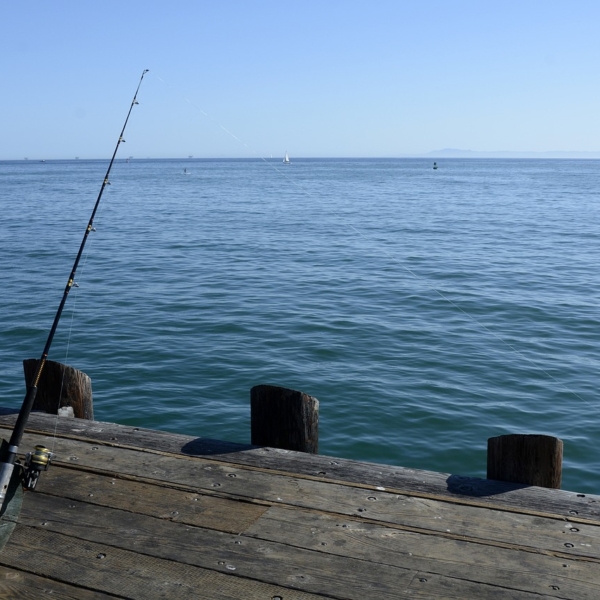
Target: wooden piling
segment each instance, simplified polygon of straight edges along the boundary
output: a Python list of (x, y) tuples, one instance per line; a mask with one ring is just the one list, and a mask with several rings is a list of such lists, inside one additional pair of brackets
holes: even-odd
[[(41, 374), (35, 401), (32, 410), (43, 411), (50, 414), (59, 414), (59, 410), (70, 406), (73, 410), (73, 416), (94, 421), (93, 409), (92, 386), (90, 377), (84, 373), (72, 367), (48, 359)], [(23, 363), (26, 384), (28, 388), (37, 368), (38, 359), (25, 359)]]
[(487, 472), (487, 478), (502, 481), (532, 485), (560, 490), (562, 473), (563, 441), (553, 436), (539, 435), (509, 434), (488, 439)]
[(305, 393), (281, 387), (269, 385), (259, 385), (251, 388), (251, 441), (253, 445), (267, 446), (316, 454), (318, 453), (318, 420), (319, 400)]

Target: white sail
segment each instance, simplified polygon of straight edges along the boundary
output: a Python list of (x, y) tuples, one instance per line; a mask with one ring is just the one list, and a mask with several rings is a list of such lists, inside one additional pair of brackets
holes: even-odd
[(283, 163), (288, 164), (292, 161), (289, 160), (288, 152), (286, 150), (285, 155), (283, 161)]

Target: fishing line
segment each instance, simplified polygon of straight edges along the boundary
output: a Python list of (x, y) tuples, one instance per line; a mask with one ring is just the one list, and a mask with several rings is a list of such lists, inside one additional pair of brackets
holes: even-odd
[[(224, 126), (207, 113), (186, 96), (182, 94), (180, 97), (197, 110), (210, 121), (232, 138), (242, 145), (258, 159), (266, 164), (280, 175), (292, 183), (295, 184), (294, 180), (289, 177), (286, 173), (275, 166), (276, 165), (268, 160)], [(156, 73), (152, 72), (152, 75), (155, 77), (171, 90), (175, 91), (173, 87), (167, 83), (160, 77)], [(313, 196), (306, 190), (300, 187), (301, 190), (309, 197), (313, 198)]]
[[(72, 298), (71, 307), (71, 316), (67, 334), (66, 345), (63, 365), (68, 365), (70, 346), (76, 312), (77, 302), (79, 298), (79, 294), (80, 288), (79, 281), (83, 281), (86, 270), (87, 261), (90, 254), (90, 250), (93, 244), (93, 238), (88, 241), (82, 262), (78, 269), (78, 281), (73, 284), (75, 291)], [(56, 413), (54, 421), (54, 430), (52, 440), (52, 446), (51, 451), (54, 452), (56, 444), (60, 405), (63, 395), (66, 371), (63, 368), (62, 372), (61, 381), (56, 407)], [(105, 203), (99, 206), (94, 222), (97, 224), (101, 215)], [(95, 225), (90, 231), (95, 233), (97, 228)]]
[[(82, 257), (82, 261), (78, 267), (78, 282), (73, 282), (74, 292), (71, 305), (71, 316), (67, 336), (64, 360), (64, 364), (68, 366), (68, 360), (73, 329), (79, 295), (80, 286), (79, 282), (83, 281), (86, 271), (87, 263), (93, 243), (93, 237), (88, 239), (85, 251)], [(58, 397), (54, 422), (54, 430), (52, 440), (52, 453), (56, 445), (58, 424), (60, 416), (59, 415), (60, 403), (63, 395), (66, 371), (63, 368), (62, 372), (60, 388)], [(94, 225), (89, 233), (96, 233), (98, 225), (101, 221), (103, 210), (108, 203), (106, 199), (103, 203), (98, 205), (94, 218)], [(107, 181), (105, 185), (111, 185), (111, 181)]]
[[(534, 360), (524, 354), (511, 343), (485, 325), (434, 286), (427, 280), (402, 263), (400, 259), (383, 248), (379, 248), (380, 254), (384, 255), (441, 298), (461, 313), (488, 334), (496, 339), (508, 348), (515, 354), (535, 368), (539, 372), (546, 376), (566, 392), (572, 395), (591, 407), (595, 408), (593, 404), (568, 387), (556, 378)], [(260, 155), (251, 147), (208, 114), (183, 94), (183, 99), (213, 123), (239, 143), (289, 182), (301, 192), (313, 200), (319, 200), (315, 195), (288, 175), (289, 171), (283, 171), (268, 160)], [(364, 240), (372, 244), (372, 240), (364, 234), (351, 223), (347, 221), (342, 221), (347, 227)], [(172, 90), (173, 88), (157, 75), (153, 73), (156, 78)]]
[[(134, 105), (138, 104), (137, 95), (141, 86), (144, 76), (148, 71), (144, 69), (138, 84), (110, 161), (73, 265), (46, 342), (33, 377), (30, 382), (8, 443), (3, 439), (0, 448), (0, 505), (3, 505), (7, 495), (10, 482), (14, 473), (22, 480), (23, 486), (27, 489), (34, 489), (41, 472), (47, 469), (53, 457), (53, 453), (43, 446), (38, 445), (33, 452), (28, 453), (25, 463), (22, 467), (17, 460), (17, 455), (27, 422), (34, 404), (40, 379), (64, 308), (70, 291), (75, 284), (76, 272), (82, 257), (89, 234), (94, 230), (93, 224), (106, 186), (110, 184), (109, 177), (119, 146), (125, 141), (123, 137)], [(19, 471), (15, 473), (15, 465), (19, 465)]]
[[(63, 364), (68, 366), (70, 347), (75, 317), (80, 288), (79, 282), (83, 281), (86, 270), (87, 263), (93, 243), (93, 237), (87, 241), (85, 252), (82, 257), (82, 261), (78, 268), (78, 282), (74, 282), (72, 287), (76, 289), (71, 295), (72, 300), (71, 305), (71, 316), (66, 339), (66, 345)], [(54, 430), (53, 430), (51, 451), (54, 452), (56, 444), (58, 424), (60, 416), (59, 410), (61, 401), (63, 397), (66, 370), (62, 369), (61, 381), (57, 401), (55, 408)], [(102, 213), (107, 202), (105, 199), (105, 202), (99, 205), (94, 220), (94, 225), (89, 233), (95, 233), (97, 229), (97, 225), (101, 221)]]

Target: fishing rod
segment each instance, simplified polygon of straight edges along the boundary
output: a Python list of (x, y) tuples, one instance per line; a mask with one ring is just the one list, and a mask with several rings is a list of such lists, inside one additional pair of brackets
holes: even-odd
[(41, 472), (46, 470), (54, 457), (53, 453), (42, 445), (37, 445), (34, 451), (27, 454), (24, 466), (20, 465), (17, 460), (17, 453), (37, 392), (37, 387), (49, 353), (52, 342), (70, 290), (75, 284), (74, 278), (89, 234), (94, 231), (93, 222), (105, 188), (109, 183), (109, 176), (120, 144), (124, 142), (123, 136), (134, 105), (138, 104), (137, 95), (144, 77), (149, 70), (145, 69), (142, 74), (103, 181), (95, 204), (67, 283), (41, 356), (38, 362), (34, 375), (28, 388), (9, 441), (2, 440), (0, 448), (0, 508), (4, 503), (15, 465), (22, 467), (22, 472), (23, 485), (25, 489), (34, 489)]

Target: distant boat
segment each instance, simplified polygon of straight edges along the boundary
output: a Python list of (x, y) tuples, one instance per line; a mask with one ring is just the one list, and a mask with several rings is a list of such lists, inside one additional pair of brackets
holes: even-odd
[(283, 161), (284, 164), (291, 164), (288, 154), (286, 150), (285, 155)]
[(433, 169), (436, 170), (438, 169), (437, 163), (435, 161), (433, 164)]

